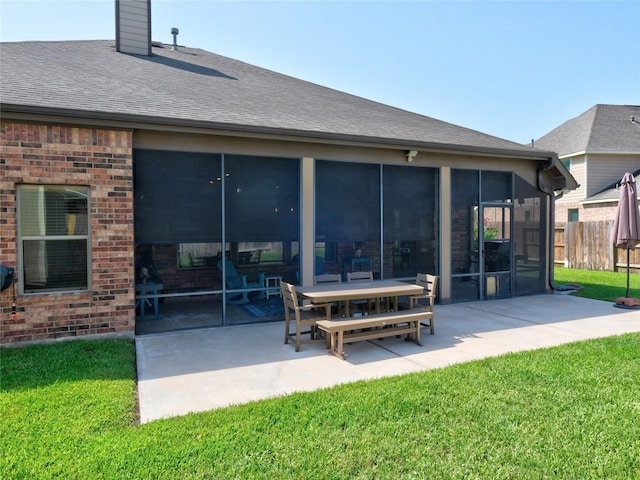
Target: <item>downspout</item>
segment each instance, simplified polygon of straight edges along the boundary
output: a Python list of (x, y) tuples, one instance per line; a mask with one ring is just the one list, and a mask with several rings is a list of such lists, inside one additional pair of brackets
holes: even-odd
[(554, 268), (555, 244), (554, 239), (555, 233), (555, 201), (559, 199), (564, 195), (564, 191), (561, 191), (557, 196), (552, 188), (545, 186), (543, 179), (543, 174), (555, 166), (558, 160), (557, 154), (550, 158), (546, 165), (538, 169), (537, 176), (538, 189), (549, 196), (551, 201), (550, 206), (548, 232), (548, 250), (549, 254), (548, 263), (548, 271), (549, 287), (555, 291), (560, 290), (554, 281)]

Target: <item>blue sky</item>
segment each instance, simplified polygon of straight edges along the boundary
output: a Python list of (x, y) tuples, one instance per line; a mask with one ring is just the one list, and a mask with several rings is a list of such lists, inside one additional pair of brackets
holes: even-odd
[[(322, 85), (521, 143), (528, 143), (598, 103), (640, 105), (640, 0), (610, 1), (304, 1), (266, 1), (152, 0), (152, 40), (171, 43), (171, 27), (179, 28), (178, 44), (200, 48)], [(115, 39), (115, 0), (0, 0), (0, 41)]]

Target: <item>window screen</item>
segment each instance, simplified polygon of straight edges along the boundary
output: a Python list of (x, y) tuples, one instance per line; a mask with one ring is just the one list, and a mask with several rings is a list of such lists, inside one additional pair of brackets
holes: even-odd
[(512, 173), (508, 172), (488, 171), (481, 171), (482, 202), (502, 202), (509, 201), (512, 197)]
[(226, 240), (232, 242), (252, 242), (297, 241), (299, 237), (299, 189), (300, 163), (298, 159), (225, 155), (225, 196)]
[(414, 277), (419, 272), (436, 273), (438, 209), (438, 169), (425, 167), (383, 166), (384, 217), (384, 257), (393, 260), (386, 265), (385, 277)]
[(425, 168), (390, 166), (384, 166), (384, 219), (385, 241), (404, 240), (435, 240), (435, 228), (438, 211), (436, 202), (438, 189), (437, 183), (438, 175), (438, 170), (433, 168)]
[(220, 155), (190, 152), (180, 152), (145, 150), (134, 150), (134, 196), (136, 244), (195, 242), (221, 242), (221, 159)]
[(515, 295), (520, 295), (544, 293), (546, 286), (546, 275), (547, 253), (546, 243), (547, 231), (547, 205), (545, 195), (520, 177), (515, 174), (515, 190), (513, 240), (515, 271)]
[(379, 165), (328, 161), (316, 161), (316, 184), (315, 188), (316, 202), (316, 235), (318, 241), (379, 242), (380, 238), (380, 169)]
[(26, 293), (41, 291), (74, 290), (84, 290), (89, 288), (89, 217), (89, 188), (85, 186), (18, 185), (19, 236), (21, 275), (23, 288)]

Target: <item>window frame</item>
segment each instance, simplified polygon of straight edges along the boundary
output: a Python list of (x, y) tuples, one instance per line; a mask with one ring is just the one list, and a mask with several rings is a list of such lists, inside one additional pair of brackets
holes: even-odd
[(568, 208), (567, 211), (567, 222), (570, 223), (576, 223), (580, 221), (579, 218), (580, 217), (579, 212), (579, 208)]
[[(47, 294), (65, 292), (77, 292), (88, 291), (92, 290), (91, 231), (91, 204), (90, 187), (86, 185), (44, 184), (18, 184), (16, 188), (16, 220), (18, 267), (18, 289), (20, 294)], [(44, 192), (48, 190), (64, 189), (78, 193), (82, 196), (86, 193), (86, 220), (87, 226), (85, 234), (62, 235), (58, 234), (22, 235), (22, 228), (23, 191), (30, 187), (42, 187)], [(25, 271), (26, 265), (24, 244), (29, 241), (52, 242), (79, 240), (86, 242), (86, 284), (79, 287), (68, 286), (33, 289), (26, 289), (25, 282)]]

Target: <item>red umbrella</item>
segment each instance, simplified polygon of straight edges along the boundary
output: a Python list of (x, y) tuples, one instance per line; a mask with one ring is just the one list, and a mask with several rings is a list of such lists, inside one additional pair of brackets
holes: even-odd
[(620, 196), (613, 227), (611, 238), (612, 243), (616, 246), (627, 250), (627, 284), (626, 297), (629, 298), (629, 250), (640, 243), (640, 213), (638, 206), (636, 184), (634, 177), (631, 173), (625, 173), (620, 184)]

